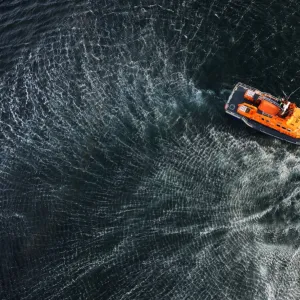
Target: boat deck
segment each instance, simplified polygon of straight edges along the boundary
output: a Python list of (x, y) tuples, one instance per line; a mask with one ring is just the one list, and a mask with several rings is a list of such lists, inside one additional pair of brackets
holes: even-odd
[[(237, 110), (238, 108), (238, 104), (243, 103), (247, 103), (253, 105), (253, 103), (243, 97), (246, 90), (250, 88), (254, 90), (256, 90), (255, 89), (241, 83), (238, 83), (233, 90), (227, 102), (228, 105), (226, 110), (225, 111), (229, 114), (244, 121), (248, 126), (267, 134), (282, 140), (299, 145), (300, 145), (300, 140), (284, 134), (266, 126), (257, 122), (247, 118), (239, 114), (238, 114)], [(260, 111), (257, 112), (260, 113)]]

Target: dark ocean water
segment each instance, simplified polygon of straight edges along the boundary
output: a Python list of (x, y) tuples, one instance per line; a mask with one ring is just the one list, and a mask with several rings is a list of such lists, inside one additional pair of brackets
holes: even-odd
[[(300, 5), (298, 1), (191, 1), (149, 1), (94, 1), (4, 1), (0, 2), (0, 235), (0, 299), (281, 299), (300, 299), (300, 148), (256, 132), (224, 114), (223, 107), (235, 83), (240, 81), (276, 95), (290, 94), (300, 86)], [(299, 91), (291, 99), (299, 105)]]

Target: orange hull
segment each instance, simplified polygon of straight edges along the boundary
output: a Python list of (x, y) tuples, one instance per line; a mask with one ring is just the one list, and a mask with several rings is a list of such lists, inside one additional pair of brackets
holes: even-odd
[(248, 125), (266, 133), (293, 143), (300, 144), (300, 108), (297, 107), (295, 103), (292, 103), (287, 100), (278, 98), (248, 86), (241, 83), (238, 83), (233, 90), (225, 106), (226, 112), (234, 116), (243, 120)]

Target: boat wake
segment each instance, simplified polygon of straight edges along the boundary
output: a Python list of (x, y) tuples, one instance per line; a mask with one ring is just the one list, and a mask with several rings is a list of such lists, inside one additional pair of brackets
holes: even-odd
[[(1, 76), (0, 128), (0, 208), (1, 266), (2, 270), (0, 298), (11, 299), (168, 299), (299, 299), (299, 268), (297, 261), (299, 254), (299, 149), (255, 131), (225, 115), (223, 108), (230, 94), (228, 81), (236, 82), (236, 76), (243, 77), (239, 67), (231, 63), (226, 73), (220, 66), (220, 57), (231, 58), (235, 55), (247, 64), (240, 48), (249, 38), (247, 25), (241, 29), (243, 22), (254, 22), (262, 17), (265, 25), (265, 14), (255, 5), (215, 2), (198, 6), (190, 1), (184, 3), (142, 4), (103, 2), (100, 8), (91, 1), (86, 1), (85, 5), (71, 7), (58, 24), (51, 26), (46, 22), (34, 43), (25, 45)], [(60, 14), (63, 4), (58, 4), (44, 8), (47, 14)], [(253, 37), (258, 54), (264, 60), (262, 39)], [(258, 76), (257, 69), (251, 69), (246, 77)], [(230, 31), (217, 26), (235, 24)], [(24, 11), (37, 11), (34, 6)], [(23, 14), (12, 9), (14, 14)]]

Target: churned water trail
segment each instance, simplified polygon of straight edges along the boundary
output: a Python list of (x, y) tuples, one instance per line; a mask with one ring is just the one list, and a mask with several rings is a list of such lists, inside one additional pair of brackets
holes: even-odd
[[(82, 0), (75, 3), (68, 1), (17, 1), (0, 3), (0, 96), (0, 267), (0, 299), (267, 299), (299, 299), (299, 254), (300, 188), (299, 148), (254, 131), (224, 114), (224, 105), (235, 83), (240, 81), (273, 94), (291, 93), (297, 89), (300, 68), (298, 31), (300, 4), (296, 1), (210, 1), (104, 1)], [(290, 97), (299, 104), (296, 92)]]

